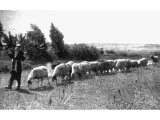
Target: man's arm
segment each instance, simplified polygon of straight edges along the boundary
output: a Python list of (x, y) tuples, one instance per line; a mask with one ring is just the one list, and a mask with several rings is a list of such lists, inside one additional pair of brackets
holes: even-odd
[(15, 71), (15, 59), (12, 59), (12, 71)]

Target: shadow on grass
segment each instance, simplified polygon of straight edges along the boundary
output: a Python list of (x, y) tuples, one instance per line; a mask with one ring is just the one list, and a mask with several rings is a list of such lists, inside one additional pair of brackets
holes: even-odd
[(26, 94), (32, 94), (34, 93), (30, 93), (28, 90), (24, 89), (20, 89), (18, 92)]
[(143, 69), (147, 70), (151, 70), (153, 68), (147, 67)]
[(92, 76), (80, 76), (73, 78), (70, 80), (72, 82), (68, 84), (71, 84), (76, 81), (83, 81), (91, 79), (94, 79), (95, 75), (90, 75)]
[(16, 91), (20, 93), (28, 94), (32, 94), (34, 93), (30, 93), (27, 89), (23, 89), (21, 88), (20, 90), (16, 90), (16, 88), (8, 89), (4, 88), (0, 88), (0, 92), (7, 92), (12, 91)]
[(134, 71), (130, 70), (127, 70), (124, 72), (121, 73), (132, 73)]
[(100, 75), (97, 76), (108, 76), (106, 75), (110, 76), (118, 74), (115, 72), (109, 72), (111, 73), (107, 73)]
[(72, 84), (74, 84), (74, 82), (72, 81), (68, 82), (57, 83), (57, 86), (66, 86)]
[(41, 86), (43, 87), (32, 88), (29, 90), (36, 91), (50, 91), (54, 89), (54, 87), (52, 86)]

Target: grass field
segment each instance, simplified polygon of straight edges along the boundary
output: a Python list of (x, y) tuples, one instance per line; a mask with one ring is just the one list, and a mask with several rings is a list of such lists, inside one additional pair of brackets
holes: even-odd
[[(69, 84), (60, 84), (56, 87), (53, 82), (52, 86), (47, 86), (47, 80), (45, 80), (44, 86), (39, 88), (36, 80), (33, 86), (30, 90), (27, 88), (27, 82), (26, 80), (30, 70), (23, 71), (22, 78), (22, 89), (19, 93), (14, 88), (10, 91), (5, 90), (4, 87), (8, 85), (8, 81), (11, 74), (7, 74), (1, 73), (0, 76), (0, 109), (25, 109), (23, 110), (30, 109), (72, 109), (76, 110), (81, 109), (85, 110), (96, 109), (160, 109), (160, 65), (157, 66), (150, 66), (142, 70), (138, 69), (134, 71), (126, 73), (121, 73), (111, 74), (100, 76), (94, 76), (90, 78), (86, 78), (82, 80), (74, 80)], [(13, 85), (16, 86), (16, 81)]]

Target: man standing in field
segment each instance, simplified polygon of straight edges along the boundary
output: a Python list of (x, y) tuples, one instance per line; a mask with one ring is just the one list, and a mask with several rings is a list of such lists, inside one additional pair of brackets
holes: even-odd
[(10, 73), (11, 75), (9, 82), (8, 88), (7, 86), (6, 89), (12, 89), (12, 85), (14, 80), (17, 80), (18, 84), (17, 89), (15, 90), (20, 90), (21, 80), (22, 66), (21, 60), (22, 61), (24, 61), (25, 60), (24, 53), (21, 48), (21, 45), (18, 43), (15, 48), (14, 50), (13, 48), (13, 50), (9, 55), (10, 58), (12, 58), (12, 69)]

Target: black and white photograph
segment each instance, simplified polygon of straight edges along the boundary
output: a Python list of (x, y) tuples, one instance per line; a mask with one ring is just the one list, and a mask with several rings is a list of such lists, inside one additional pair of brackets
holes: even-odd
[(160, 58), (160, 10), (74, 10), (2, 10), (0, 12), (0, 110), (160, 110), (160, 66), (159, 62)]

